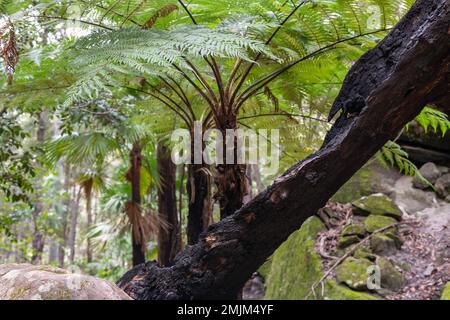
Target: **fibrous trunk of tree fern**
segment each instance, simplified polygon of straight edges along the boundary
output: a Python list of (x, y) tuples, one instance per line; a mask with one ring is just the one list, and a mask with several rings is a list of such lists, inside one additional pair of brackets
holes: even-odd
[(160, 268), (154, 263), (147, 263), (126, 273), (118, 283), (134, 299), (219, 299), (234, 298), (250, 276), (307, 218), (316, 213), (341, 186), (347, 181), (390, 139), (396, 137), (402, 128), (419, 114), (424, 106), (444, 101), (448, 95), (448, 79), (450, 71), (450, 0), (418, 0), (387, 37), (355, 63), (346, 78), (335, 104), (338, 109), (347, 101), (360, 94), (366, 103), (358, 114), (340, 116), (327, 135), (324, 143), (320, 150), (294, 165), (270, 186), (234, 214), (209, 227), (196, 244), (188, 247), (178, 255), (174, 265), (169, 268)]
[[(237, 138), (235, 134), (238, 128), (237, 119), (234, 114), (223, 114), (219, 120), (216, 124), (217, 127), (222, 134), (223, 140), (223, 155), (222, 164), (217, 164), (216, 167), (215, 177), (214, 177), (217, 190), (215, 197), (218, 201), (220, 206), (220, 218), (223, 219), (235, 213), (244, 204), (244, 198), (248, 192), (248, 183), (246, 177), (246, 165), (243, 163), (238, 163), (238, 147)], [(227, 153), (233, 155), (233, 159), (227, 158)], [(232, 138), (227, 140), (227, 136)]]

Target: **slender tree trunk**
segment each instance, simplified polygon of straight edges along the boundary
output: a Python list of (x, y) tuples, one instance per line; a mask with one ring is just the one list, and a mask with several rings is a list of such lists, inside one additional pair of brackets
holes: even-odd
[(73, 188), (73, 195), (72, 200), (70, 207), (70, 218), (69, 237), (68, 239), (69, 243), (69, 247), (70, 251), (69, 258), (70, 263), (73, 264), (75, 260), (76, 248), (76, 238), (78, 222), (79, 212), (79, 205), (81, 197), (81, 188), (77, 190), (76, 185)]
[[(34, 208), (32, 213), (33, 225), (33, 235), (32, 248), (33, 252), (31, 262), (36, 264), (42, 262), (42, 256), (44, 248), (44, 236), (40, 229), (41, 227), (40, 218), (44, 209), (42, 201), (42, 179), (40, 173), (35, 179), (34, 187), (35, 191)], [(42, 145), (45, 139), (46, 125), (46, 112), (42, 110), (39, 114), (37, 136), (37, 141), (38, 145)], [(41, 165), (37, 162), (36, 165), (38, 167)]]
[(159, 143), (157, 150), (157, 158), (158, 172), (161, 179), (161, 186), (158, 191), (158, 204), (160, 224), (158, 234), (158, 262), (160, 266), (167, 266), (171, 265), (176, 255), (181, 249), (181, 234), (180, 225), (178, 220), (176, 198), (176, 165), (171, 161), (170, 149), (163, 143)]
[[(92, 188), (93, 182), (91, 178), (88, 186), (85, 186), (86, 202), (86, 211), (87, 217), (86, 232), (88, 233), (91, 227), (93, 222), (92, 211)], [(91, 237), (87, 236), (86, 243), (86, 259), (87, 263), (91, 263), (92, 261)]]
[[(424, 106), (445, 100), (449, 94), (447, 90), (450, 71), (450, 0), (418, 0), (412, 8), (387, 37), (355, 63), (346, 78), (334, 106), (344, 106), (341, 101), (351, 101), (361, 95), (366, 102), (357, 114), (342, 113), (328, 133), (320, 150), (294, 165), (263, 192), (231, 216), (209, 227), (197, 244), (188, 247), (178, 255), (174, 265), (169, 268), (160, 268), (154, 263), (148, 263), (130, 271), (119, 281), (119, 285), (135, 299), (221, 299), (234, 298), (247, 279), (306, 219), (315, 214), (342, 185), (347, 181), (389, 140), (397, 136), (404, 126), (418, 115)], [(450, 106), (446, 106), (445, 111), (450, 113)]]
[(127, 177), (131, 184), (131, 202), (127, 208), (127, 213), (131, 223), (132, 235), (131, 233), (132, 243), (132, 263), (134, 267), (145, 262), (145, 243), (143, 243), (144, 239), (140, 229), (139, 223), (141, 212), (141, 184), (142, 148), (140, 144), (135, 142), (130, 153), (130, 168)]

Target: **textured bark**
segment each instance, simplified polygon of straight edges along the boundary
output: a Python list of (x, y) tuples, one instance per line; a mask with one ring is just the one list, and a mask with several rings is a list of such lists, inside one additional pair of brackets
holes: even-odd
[(158, 232), (158, 262), (160, 266), (170, 266), (172, 263), (176, 255), (181, 250), (181, 234), (180, 225), (178, 220), (176, 198), (176, 166), (171, 160), (170, 150), (163, 143), (159, 143), (157, 150), (157, 158), (158, 172), (161, 179), (161, 186), (158, 191), (158, 212), (160, 221), (161, 221)]
[(226, 159), (226, 150), (227, 146), (226, 142), (227, 130), (235, 130), (238, 128), (237, 117), (233, 114), (225, 114), (218, 118), (223, 122), (216, 122), (216, 126), (222, 134), (223, 138), (223, 148), (224, 152), (223, 157), (223, 164), (216, 165), (215, 183), (217, 187), (217, 192), (214, 197), (219, 201), (220, 209), (220, 218), (223, 219), (231, 215), (244, 204), (244, 198), (248, 192), (248, 183), (246, 177), (246, 164), (237, 164), (237, 152), (238, 148), (237, 143), (237, 139), (235, 136), (231, 145), (234, 157), (233, 164), (229, 162), (229, 159)]
[(221, 299), (234, 298), (250, 276), (290, 234), (299, 228), (305, 220), (319, 210), (335, 192), (389, 140), (397, 136), (401, 129), (419, 113), (423, 107), (438, 97), (450, 70), (450, 0), (418, 0), (410, 11), (383, 41), (352, 66), (332, 110), (339, 110), (343, 103), (358, 94), (363, 97), (365, 104), (359, 113), (351, 115), (342, 114), (329, 132), (321, 149), (293, 166), (262, 193), (257, 196), (234, 214), (211, 226), (201, 235), (198, 243), (188, 247), (179, 255), (171, 268), (160, 268), (151, 262), (131, 270), (119, 281), (119, 285), (135, 299)]
[(209, 220), (212, 213), (212, 202), (210, 186), (211, 181), (209, 171), (209, 165), (203, 164), (192, 164), (187, 166), (188, 170), (188, 176), (186, 184), (186, 188), (188, 195), (189, 208), (188, 211), (187, 234), (187, 240), (188, 244), (193, 244), (197, 242), (200, 234), (204, 231), (209, 224)]

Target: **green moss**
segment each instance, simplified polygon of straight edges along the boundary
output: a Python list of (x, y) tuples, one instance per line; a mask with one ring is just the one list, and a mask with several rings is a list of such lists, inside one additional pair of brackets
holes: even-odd
[(358, 237), (354, 235), (350, 236), (342, 236), (342, 234), (339, 238), (338, 243), (338, 245), (337, 243), (339, 249), (343, 249), (355, 243), (359, 242), (359, 238)]
[(351, 288), (358, 290), (367, 290), (367, 278), (368, 280), (367, 270), (373, 263), (368, 260), (364, 259), (357, 259), (353, 257), (349, 257), (342, 262), (336, 269), (336, 277), (338, 281), (344, 283)]
[(397, 245), (394, 239), (386, 235), (380, 233), (372, 236), (371, 240), (370, 238), (370, 243), (372, 250), (375, 254), (382, 255), (386, 255), (395, 252), (397, 248)]
[(288, 240), (281, 245), (273, 254), (271, 270), (266, 283), (266, 299), (304, 299), (308, 294), (312, 285), (322, 276), (322, 262), (315, 250), (315, 241), (317, 233), (325, 229), (325, 227), (318, 217), (312, 217), (305, 221), (301, 228), (290, 236)]
[(327, 280), (325, 285), (326, 289), (326, 293), (324, 297), (325, 300), (377, 300), (377, 298), (370, 294), (363, 292), (358, 292), (351, 289), (345, 286), (337, 284), (335, 280)]
[(345, 236), (349, 236), (354, 235), (362, 237), (365, 235), (366, 231), (364, 225), (363, 225), (359, 223), (353, 223), (344, 227), (342, 231), (342, 235)]
[(271, 269), (272, 261), (272, 257), (269, 257), (264, 264), (258, 269), (258, 273), (265, 279), (267, 279)]
[(443, 291), (441, 298), (441, 300), (450, 300), (450, 282), (448, 282)]
[(402, 213), (399, 208), (390, 198), (383, 194), (372, 194), (374, 195), (367, 196), (352, 202), (354, 214), (367, 216), (368, 215), (384, 215), (393, 217), (397, 219), (401, 219)]
[(373, 193), (373, 188), (371, 183), (373, 180), (375, 175), (373, 171), (368, 165), (362, 168), (346, 183), (340, 189), (332, 198), (333, 201), (341, 202), (345, 203), (347, 202), (351, 202), (356, 199), (369, 195)]
[(375, 215), (371, 215), (365, 219), (364, 223), (366, 230), (370, 233), (396, 223), (396, 220), (390, 217)]

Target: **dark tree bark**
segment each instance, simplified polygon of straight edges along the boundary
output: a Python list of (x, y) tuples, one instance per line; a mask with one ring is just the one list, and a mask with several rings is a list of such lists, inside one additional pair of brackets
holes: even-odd
[(321, 149), (293, 166), (264, 191), (231, 216), (211, 226), (201, 235), (198, 243), (188, 247), (179, 255), (171, 268), (160, 268), (152, 261), (125, 274), (118, 284), (135, 299), (221, 299), (234, 298), (250, 276), (292, 232), (298, 229), (307, 218), (316, 213), (337, 190), (389, 140), (397, 136), (401, 129), (419, 113), (423, 107), (443, 95), (442, 89), (450, 71), (450, 0), (418, 0), (410, 11), (383, 41), (363, 56), (351, 69), (336, 100), (333, 110), (339, 109), (347, 101), (355, 99), (355, 93), (361, 96), (366, 103), (358, 114), (340, 116), (329, 132)]
[(235, 136), (232, 143), (234, 159), (234, 164), (230, 164), (226, 157), (226, 140), (227, 130), (236, 130), (238, 126), (236, 115), (231, 114), (221, 116), (222, 123), (216, 123), (216, 126), (222, 134), (223, 138), (223, 148), (224, 152), (223, 157), (223, 164), (216, 165), (215, 183), (217, 187), (217, 192), (215, 196), (219, 203), (220, 207), (220, 218), (223, 219), (235, 213), (244, 203), (244, 198), (248, 192), (248, 183), (246, 177), (246, 164), (237, 164), (237, 139)]
[(170, 266), (172, 263), (176, 255), (181, 249), (181, 234), (180, 225), (178, 220), (176, 198), (176, 165), (171, 161), (170, 149), (163, 143), (159, 143), (157, 150), (157, 160), (158, 172), (161, 179), (161, 186), (158, 191), (158, 212), (160, 221), (161, 221), (158, 232), (158, 262), (160, 266)]
[(197, 242), (200, 234), (204, 231), (209, 224), (209, 220), (212, 213), (212, 200), (210, 184), (211, 184), (211, 180), (209, 171), (210, 169), (208, 164), (192, 164), (187, 166), (188, 174), (186, 185), (186, 190), (188, 194), (188, 211), (187, 234), (187, 238), (188, 244), (193, 244)]
[(131, 236), (132, 240), (132, 263), (134, 267), (145, 262), (145, 245), (143, 242), (143, 237), (139, 228), (139, 221), (141, 217), (141, 193), (140, 189), (141, 183), (141, 177), (142, 155), (141, 156), (142, 146), (138, 143), (134, 143), (130, 155), (130, 168), (127, 174), (127, 178), (131, 185), (131, 200), (127, 205), (126, 212), (130, 220), (132, 232)]

